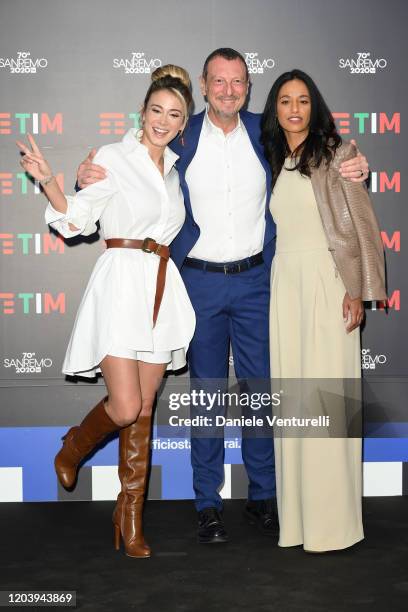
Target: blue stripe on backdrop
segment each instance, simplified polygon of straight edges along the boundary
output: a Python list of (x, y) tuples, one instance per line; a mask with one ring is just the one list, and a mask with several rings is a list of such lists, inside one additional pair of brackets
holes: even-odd
[[(53, 458), (60, 447), (62, 434), (66, 433), (66, 427), (43, 427), (39, 428), (0, 428), (0, 467), (23, 467), (23, 501), (57, 501), (57, 482), (53, 465)], [(190, 499), (194, 497), (189, 448), (178, 448), (170, 450), (158, 447), (153, 450), (152, 464), (162, 466), (162, 499)], [(408, 438), (397, 438), (369, 438), (364, 441), (364, 462), (408, 462)], [(118, 441), (116, 436), (107, 443), (84, 464), (88, 466), (98, 466), (113, 465), (117, 464), (118, 448)], [(231, 464), (242, 464), (240, 448), (230, 448), (226, 447), (225, 462)], [(169, 439), (170, 443), (178, 440)]]
[(408, 462), (408, 438), (371, 438), (364, 440), (364, 449), (363, 456), (365, 462)]
[(52, 461), (49, 460), (57, 452), (61, 436), (66, 432), (66, 428), (1, 428), (0, 433), (0, 467), (23, 467), (23, 501), (57, 501), (57, 483)]

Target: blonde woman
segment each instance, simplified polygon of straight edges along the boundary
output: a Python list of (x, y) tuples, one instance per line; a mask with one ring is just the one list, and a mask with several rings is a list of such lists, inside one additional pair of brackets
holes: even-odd
[(63, 366), (63, 373), (92, 377), (100, 368), (109, 394), (91, 410), (79, 426), (71, 428), (64, 438), (64, 445), (54, 460), (59, 481), (68, 489), (74, 487), (79, 463), (111, 432), (120, 430), (119, 475), (122, 487), (114, 514), (115, 544), (118, 549), (122, 535), (127, 556), (147, 558), (151, 552), (143, 537), (142, 512), (148, 467), (152, 404), (166, 368), (178, 369), (186, 364), (185, 355), (195, 327), (195, 315), (177, 268), (169, 257), (169, 245), (183, 224), (185, 212), (177, 171), (174, 166), (177, 156), (166, 145), (181, 134), (186, 124), (192, 100), (188, 74), (181, 68), (169, 65), (155, 71), (143, 104), (141, 131), (130, 129), (121, 142), (101, 147), (95, 160), (107, 169), (106, 178), (71, 196), (65, 196), (60, 190), (51, 169), (31, 135), (30, 146), (17, 142), (24, 155), (21, 161), (23, 168), (40, 182), (49, 201), (45, 220), (66, 238), (95, 233), (98, 220), (108, 248), (97, 261), (79, 308)]

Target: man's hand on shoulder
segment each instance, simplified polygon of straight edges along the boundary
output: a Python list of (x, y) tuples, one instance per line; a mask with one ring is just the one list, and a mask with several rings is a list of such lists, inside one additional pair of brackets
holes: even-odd
[(96, 150), (94, 147), (90, 152), (86, 159), (79, 165), (77, 173), (77, 180), (78, 186), (82, 189), (92, 184), (102, 180), (106, 178), (106, 170), (101, 166), (92, 162), (96, 154)]
[(358, 150), (357, 145), (355, 139), (350, 141), (356, 148), (357, 152), (356, 156), (348, 160), (343, 162), (340, 166), (340, 173), (342, 177), (349, 180), (353, 182), (363, 182), (368, 179), (369, 173), (369, 167), (368, 162), (365, 156)]

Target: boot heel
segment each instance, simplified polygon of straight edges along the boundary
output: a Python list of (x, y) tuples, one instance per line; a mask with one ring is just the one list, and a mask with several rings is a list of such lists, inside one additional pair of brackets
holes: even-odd
[(120, 542), (121, 534), (119, 525), (115, 524), (114, 525), (114, 544), (115, 550), (119, 550), (120, 548)]

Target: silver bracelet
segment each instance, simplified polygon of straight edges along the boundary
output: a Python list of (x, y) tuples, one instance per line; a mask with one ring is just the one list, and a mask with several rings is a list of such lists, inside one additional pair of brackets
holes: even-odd
[(39, 180), (39, 183), (43, 186), (45, 186), (51, 182), (51, 181), (54, 177), (54, 175), (49, 175), (43, 179)]

